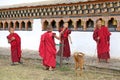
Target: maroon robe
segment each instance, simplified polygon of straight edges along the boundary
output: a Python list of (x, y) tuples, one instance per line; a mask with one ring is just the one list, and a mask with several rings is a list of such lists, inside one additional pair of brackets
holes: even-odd
[(47, 32), (42, 35), (41, 34), (41, 39), (39, 49), (39, 54), (43, 59), (43, 65), (47, 67), (51, 67), (54, 68), (56, 67), (56, 50), (55, 43), (54, 39), (55, 33), (54, 33), (47, 31), (49, 32)]
[(8, 35), (7, 38), (9, 40), (11, 40), (13, 36), (15, 39), (16, 40), (13, 40), (10, 42), (11, 46), (11, 56), (12, 62), (20, 62), (21, 56), (21, 39), (17, 33), (12, 33)]
[[(94, 33), (93, 34), (93, 38), (97, 43), (97, 48), (98, 58), (101, 59), (109, 59), (110, 57), (109, 51), (110, 51), (109, 47), (110, 45), (109, 40), (110, 42), (110, 37), (111, 33), (109, 31), (107, 27), (103, 26), (99, 29), (95, 29)], [(100, 37), (100, 39), (99, 40), (96, 38)]]
[[(70, 52), (71, 54), (69, 42), (68, 37), (70, 33), (71, 35), (71, 30), (68, 29), (68, 28), (66, 29), (65, 30), (61, 36), (61, 42), (63, 42), (63, 57), (68, 57), (66, 58), (70, 57)], [(64, 29), (60, 29), (59, 32), (60, 32)]]

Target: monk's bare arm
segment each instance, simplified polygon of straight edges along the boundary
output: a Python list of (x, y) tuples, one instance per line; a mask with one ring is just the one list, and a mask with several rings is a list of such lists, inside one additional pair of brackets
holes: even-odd
[(59, 37), (55, 35), (54, 37), (59, 40), (60, 40), (60, 37)]
[(70, 41), (71, 45), (72, 44), (72, 40), (70, 34), (68, 37)]
[(60, 34), (64, 34), (63, 33), (66, 29), (68, 27), (64, 27), (62, 31), (61, 30)]

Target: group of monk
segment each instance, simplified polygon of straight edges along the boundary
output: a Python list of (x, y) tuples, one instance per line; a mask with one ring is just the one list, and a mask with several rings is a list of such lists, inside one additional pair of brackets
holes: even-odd
[[(71, 30), (67, 27), (69, 26), (67, 22), (65, 24), (64, 22), (63, 28), (62, 26), (59, 30), (59, 36), (55, 35), (57, 34), (52, 32), (52, 27), (51, 25), (47, 26), (47, 31), (43, 34), (42, 34), (40, 39), (39, 54), (42, 59), (43, 64), (46, 68), (46, 70), (50, 70), (50, 71), (55, 69), (56, 65), (56, 57), (57, 53), (56, 48), (55, 39), (54, 41), (55, 38), (59, 40), (60, 44), (63, 44), (63, 56), (62, 54), (63, 59), (69, 60), (69, 58), (71, 55), (70, 47), (69, 42), (69, 40), (72, 44), (71, 36), (70, 38)], [(110, 37), (111, 33), (109, 32), (108, 27), (102, 25), (102, 19), (101, 21), (100, 19), (96, 21), (96, 25), (95, 29), (93, 33), (93, 39), (96, 41), (97, 45), (97, 52), (98, 62), (100, 62), (100, 60), (105, 59), (107, 63), (108, 61), (109, 63), (110, 56), (109, 51), (111, 50), (109, 49), (110, 43)], [(21, 64), (22, 64), (21, 59), (21, 52), (22, 54), (21, 47), (21, 40), (20, 36), (16, 33), (14, 33), (14, 28), (10, 28), (9, 31), (11, 33), (7, 36), (8, 42), (9, 43), (11, 44), (11, 55), (12, 65), (13, 65), (17, 62)]]
[(69, 43), (68, 36), (71, 42), (70, 35), (71, 32), (68, 28), (68, 23), (64, 23), (64, 27), (59, 30), (60, 34), (58, 37), (55, 33), (52, 32), (52, 26), (49, 25), (47, 28), (47, 32), (46, 32), (42, 35), (41, 36), (40, 45), (39, 50), (40, 56), (41, 56), (43, 60), (43, 64), (46, 68), (46, 70), (53, 70), (56, 66), (56, 53), (57, 55), (56, 49), (56, 45), (54, 39), (55, 38), (59, 40), (60, 40), (60, 44), (64, 44), (63, 49), (63, 55), (62, 56), (66, 59), (68, 59), (70, 56), (70, 52), (71, 54), (70, 49)]

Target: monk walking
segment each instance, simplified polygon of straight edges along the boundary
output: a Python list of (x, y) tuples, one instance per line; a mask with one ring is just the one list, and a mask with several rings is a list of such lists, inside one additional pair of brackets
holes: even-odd
[(107, 27), (102, 25), (102, 20), (97, 20), (96, 24), (97, 24), (93, 34), (93, 39), (96, 41), (97, 45), (98, 61), (99, 63), (101, 59), (105, 59), (107, 63), (108, 61), (109, 63), (110, 56), (109, 52), (110, 50), (109, 48), (110, 44), (110, 37), (111, 33), (109, 31)]
[(59, 39), (59, 37), (57, 37), (55, 33), (52, 32), (52, 27), (50, 26), (47, 27), (47, 32), (45, 32), (45, 33), (41, 35), (41, 39), (39, 49), (39, 54), (42, 58), (43, 60), (43, 64), (46, 68), (46, 70), (53, 70), (56, 66), (56, 52), (57, 54), (56, 50), (54, 38)]
[(11, 48), (11, 55), (12, 65), (15, 65), (15, 62), (22, 63), (21, 60), (21, 40), (20, 36), (16, 33), (14, 33), (14, 28), (10, 28), (9, 30), (10, 34), (7, 36), (8, 42), (9, 44), (10, 42)]

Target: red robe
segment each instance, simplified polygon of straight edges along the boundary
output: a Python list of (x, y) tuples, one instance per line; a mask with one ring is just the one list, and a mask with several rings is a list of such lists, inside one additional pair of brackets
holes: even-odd
[[(70, 57), (70, 52), (71, 54), (69, 42), (68, 37), (70, 33), (71, 35), (71, 30), (68, 29), (68, 28), (66, 29), (65, 30), (61, 36), (61, 42), (63, 42), (63, 57), (68, 57), (66, 58)], [(63, 31), (62, 30), (61, 28), (59, 32)]]
[(11, 40), (13, 36), (15, 38), (16, 39), (10, 42), (11, 46), (11, 56), (12, 62), (20, 62), (21, 54), (21, 39), (17, 33), (12, 33), (8, 35), (7, 38), (9, 40)]
[(56, 64), (56, 50), (55, 43), (54, 39), (55, 33), (49, 32), (50, 31), (47, 32), (42, 35), (41, 34), (41, 39), (39, 49), (39, 54), (43, 59), (43, 65), (47, 67), (50, 67), (55, 68)]
[[(93, 38), (97, 43), (97, 48), (98, 58), (101, 59), (109, 59), (110, 57), (109, 51), (110, 51), (109, 47), (110, 45), (109, 40), (110, 42), (110, 37), (111, 33), (109, 31), (107, 27), (103, 26), (102, 25), (101, 29), (95, 29), (94, 33), (93, 34)], [(98, 41), (97, 37), (101, 37), (100, 38)]]

